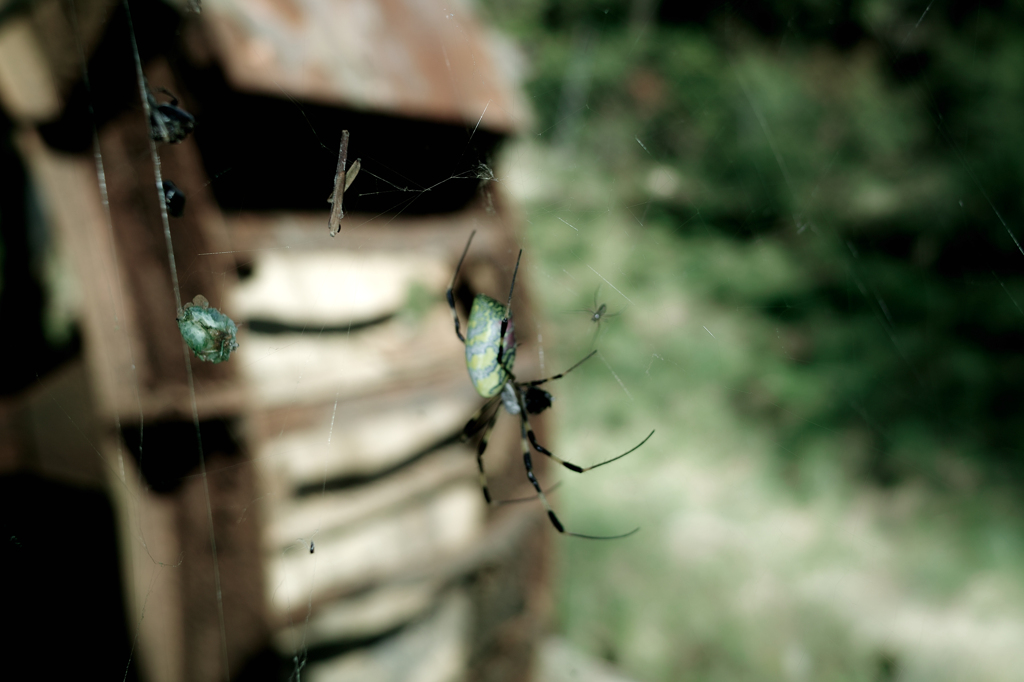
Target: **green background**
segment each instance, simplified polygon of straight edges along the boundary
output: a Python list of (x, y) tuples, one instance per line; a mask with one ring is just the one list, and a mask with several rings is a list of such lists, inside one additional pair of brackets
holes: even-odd
[[(638, 680), (1014, 680), (1024, 668), (1024, 550), (1020, 509), (1024, 303), (1024, 183), (1024, 3), (774, 2), (676, 7), (688, 3), (489, 0), (483, 14), (516, 41), (523, 54), (532, 129), (503, 151), (498, 178), (525, 209), (524, 263), (540, 308), (548, 374), (572, 363), (593, 345), (601, 354), (553, 388), (559, 448), (571, 460), (586, 465), (627, 449), (655, 427), (653, 440), (628, 458), (580, 478), (552, 471), (565, 484), (554, 496), (565, 524), (582, 532), (615, 532), (640, 524), (640, 534), (615, 543), (559, 539), (558, 628), (574, 643), (621, 666)], [(587, 312), (597, 298), (610, 312), (598, 330)]]

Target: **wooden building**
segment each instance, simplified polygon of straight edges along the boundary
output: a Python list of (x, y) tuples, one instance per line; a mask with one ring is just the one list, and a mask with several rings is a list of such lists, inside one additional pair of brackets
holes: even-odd
[[(82, 353), (4, 398), (0, 411), (0, 462), (7, 476), (19, 471), (105, 491), (114, 512), (127, 643), (116, 656), (126, 675), (153, 682), (259, 679), (418, 681), (528, 679), (544, 610), (546, 524), (536, 503), (487, 508), (479, 488), (472, 451), (458, 435), (478, 405), (443, 294), (470, 231), (478, 231), (457, 289), (463, 319), (474, 291), (504, 298), (517, 253), (516, 216), (488, 165), (500, 142), (523, 124), (503, 45), (462, 5), (430, 0), (203, 0), (201, 11), (190, 3), (36, 0), (7, 4), (0, 14), (0, 99), (27, 198), (72, 276)], [(227, 363), (203, 363), (186, 352), (177, 329), (176, 308), (199, 293), (239, 323), (239, 348)], [(195, 114), (195, 132), (179, 143), (156, 145), (162, 179), (172, 180), (188, 198), (182, 218), (162, 215), (135, 57), (156, 99)], [(490, 440), (488, 473), (500, 498), (526, 495), (515, 420), (505, 417)], [(361, 157), (363, 173), (345, 196), (346, 217), (336, 239), (327, 234), (328, 202), (342, 129), (352, 131), (350, 158)], [(527, 279), (520, 274), (515, 302), (521, 374), (534, 376)], [(34, 602), (47, 605), (40, 639), (62, 618), (90, 624), (37, 592)], [(48, 524), (55, 543), (75, 512), (66, 508)]]

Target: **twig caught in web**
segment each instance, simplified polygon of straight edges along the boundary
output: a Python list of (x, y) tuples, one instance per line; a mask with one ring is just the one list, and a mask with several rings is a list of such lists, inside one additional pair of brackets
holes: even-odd
[(334, 189), (328, 200), (333, 204), (329, 221), (329, 230), (332, 237), (336, 236), (340, 230), (340, 222), (344, 216), (342, 204), (344, 193), (349, 187), (358, 175), (362, 163), (358, 159), (347, 169), (348, 148), (350, 135), (348, 130), (343, 130), (342, 134), (337, 168), (334, 183)]

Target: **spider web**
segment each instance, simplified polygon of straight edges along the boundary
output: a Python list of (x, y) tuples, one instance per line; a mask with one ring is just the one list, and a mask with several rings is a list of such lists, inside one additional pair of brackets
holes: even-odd
[[(528, 3), (483, 6), (497, 27), (518, 34), (531, 61), (530, 106), (540, 111), (537, 129), (505, 145), (493, 159), (480, 151), (497, 144), (479, 123), (455, 126), (408, 164), (400, 162), (425, 129), (394, 122), (394, 139), (358, 133), (370, 126), (349, 125), (363, 168), (347, 197), (343, 233), (376, 219), (433, 214), (499, 186), (522, 207), (523, 272), (532, 290), (537, 376), (559, 372), (596, 347), (598, 355), (555, 388), (556, 452), (573, 462), (592, 463), (657, 426), (659, 434), (630, 458), (579, 480), (558, 473), (560, 514), (577, 525), (641, 524), (639, 536), (611, 546), (569, 542), (558, 546), (563, 575), (557, 595), (561, 631), (577, 646), (617, 663), (641, 680), (742, 676), (786, 680), (821, 679), (839, 673), (897, 680), (1014, 679), (1024, 627), (1019, 568), (1023, 560), (1012, 486), (991, 482), (1019, 452), (1009, 420), (971, 423), (983, 410), (951, 397), (950, 384), (997, 404), (1019, 406), (1019, 393), (979, 375), (1014, 367), (1003, 354), (981, 369), (976, 350), (1016, 341), (1023, 318), (1019, 203), (999, 178), (1002, 156), (977, 150), (1018, 139), (1014, 128), (988, 129), (948, 110), (990, 100), (961, 91), (942, 92), (926, 78), (905, 74), (916, 54), (953, 52), (943, 30), (991, 30), (986, 9), (973, 7), (962, 29), (932, 2), (902, 5), (891, 13), (863, 5), (872, 34), (845, 38), (820, 26), (853, 21), (841, 9), (780, 11), (780, 27), (745, 6), (719, 5), (676, 22), (660, 4), (639, 1), (605, 6), (564, 3), (546, 19), (561, 32), (544, 33)], [(329, 109), (282, 92), (258, 117), (249, 98), (208, 116), (208, 127), (236, 125), (239, 133), (204, 161), (217, 202), (230, 209), (325, 211), (341, 125)], [(176, 302), (180, 308), (179, 271), (204, 265), (174, 263), (173, 232), (161, 191), (159, 146), (151, 151)], [(218, 552), (189, 355), (183, 346), (214, 562)], [(311, 585), (301, 637), (285, 674), (300, 680), (310, 659), (306, 635), (314, 605)], [(267, 159), (315, 159), (314, 170), (260, 177)], [(317, 576), (319, 521), (284, 552), (306, 552)], [(113, 244), (102, 151), (93, 134), (97, 176)], [(839, 126), (867, 151), (858, 159), (828, 126)], [(293, 330), (303, 338), (352, 332), (323, 327)], [(695, 95), (675, 106), (678, 83), (692, 85)], [(984, 332), (964, 340), (956, 325), (984, 325)], [(230, 633), (221, 613), (220, 643), (226, 661)], [(315, 383), (312, 367), (296, 378), (298, 391)], [(335, 439), (336, 398), (324, 441)], [(266, 121), (285, 121), (276, 144)], [(135, 675), (132, 652), (124, 662), (124, 679)], [(136, 47), (134, 68), (142, 91), (142, 62)], [(241, 514), (256, 513), (264, 499), (258, 495)], [(597, 325), (593, 313), (602, 303), (610, 313)], [(147, 603), (128, 635), (135, 642)], [(874, 81), (890, 71), (906, 81)], [(317, 494), (329, 494), (326, 469)], [(930, 307), (904, 292), (936, 300)], [(844, 347), (832, 334), (856, 339)], [(945, 177), (925, 173), (941, 164)]]

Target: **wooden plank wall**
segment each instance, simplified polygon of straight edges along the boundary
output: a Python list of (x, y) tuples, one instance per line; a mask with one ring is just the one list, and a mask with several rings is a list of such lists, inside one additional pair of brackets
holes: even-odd
[[(481, 679), (524, 679), (529, 672), (543, 573), (545, 526), (535, 507), (509, 508), (492, 517), (483, 503), (471, 450), (456, 437), (481, 400), (470, 386), (443, 292), (470, 229), (479, 230), (463, 274), (470, 289), (502, 296), (516, 249), (497, 214), (473, 205), (460, 215), (392, 220), (350, 216), (352, 229), (333, 241), (326, 235), (326, 215), (215, 216), (223, 237), (179, 240), (179, 258), (217, 284), (220, 304), (241, 325), (240, 348), (229, 364), (237, 387), (205, 375), (206, 366), (192, 360), (204, 429), (225, 416), (238, 425), (234, 446), (216, 450), (217, 437), (204, 434), (209, 488), (231, 665), (237, 669), (268, 638), (279, 655), (298, 662), (312, 679), (422, 679), (412, 672), (430, 668), (443, 681), (477, 666)], [(129, 594), (140, 643), (138, 658), (148, 680), (219, 680), (223, 664), (204, 486), (195, 468), (184, 471), (184, 484), (166, 491), (142, 473), (108, 420), (104, 449), (110, 488), (120, 514)], [(146, 324), (174, 329), (149, 306), (125, 306), (116, 326), (114, 303), (169, 296), (165, 266), (140, 254), (131, 226), (146, 222), (124, 218), (115, 192), (111, 211), (121, 225), (112, 246), (122, 278), (115, 286), (106, 281), (116, 269), (96, 266), (96, 244), (110, 244), (105, 220), (84, 221), (56, 201), (53, 219), (71, 245), (84, 290), (88, 356), (100, 420), (112, 410), (129, 431), (136, 416), (147, 423), (148, 457), (179, 457), (161, 449), (160, 441), (189, 410), (186, 394), (171, 392), (175, 379), (102, 382), (124, 364), (125, 355), (109, 354), (131, 336), (135, 372), (157, 353), (140, 328)], [(40, 182), (53, 196), (72, 188), (69, 205), (89, 207), (92, 160), (56, 154), (28, 133), (22, 144)], [(516, 421), (507, 416), (496, 429), (486, 461), (494, 490), (506, 498), (528, 494), (520, 463)], [(522, 374), (532, 375), (526, 295), (517, 296)], [(165, 290), (139, 297), (140, 282), (154, 273)], [(236, 260), (249, 275), (235, 282)], [(141, 393), (132, 410), (126, 396)], [(165, 355), (181, 352), (165, 343)]]
[[(470, 230), (479, 230), (464, 271), (468, 286), (486, 285), (494, 296), (507, 285), (516, 251), (499, 216), (476, 204), (459, 215), (409, 219), (350, 215), (338, 240), (327, 237), (322, 215), (235, 216), (228, 221), (229, 240), (250, 273), (232, 293), (232, 310), (252, 327), (242, 338), (238, 357), (250, 390), (249, 440), (261, 443), (254, 460), (262, 483), (267, 586), (275, 644), (283, 655), (314, 652), (306, 673), (314, 680), (456, 680), (499, 644), (513, 651), (499, 667), (487, 666), (494, 679), (520, 679), (528, 672), (534, 620), (525, 606), (532, 598), (523, 582), (504, 576), (503, 585), (484, 590), (483, 566), (492, 574), (515, 556), (531, 564), (512, 571), (540, 579), (544, 549), (530, 536), (545, 537), (536, 509), (508, 509), (507, 519), (489, 525), (471, 451), (455, 437), (481, 401), (467, 380), (463, 354), (442, 295)], [(518, 450), (517, 421), (507, 417), (496, 431), (486, 460), (496, 488), (510, 496), (526, 494)], [(521, 619), (518, 633), (482, 626), (501, 602), (513, 603), (512, 613), (496, 620)], [(350, 656), (324, 656), (331, 648), (373, 640), (390, 631), (395, 634)], [(521, 367), (531, 371), (527, 350)], [(522, 339), (531, 336), (524, 322)]]
[[(134, 106), (103, 126), (99, 134), (110, 208), (104, 206), (94, 156), (54, 151), (34, 130), (32, 118), (51, 114), (60, 94), (29, 92), (49, 82), (0, 72), (0, 99), (18, 119), (18, 146), (51, 227), (80, 284), (84, 363), (38, 388), (25, 406), (4, 407), (3, 422), (30, 424), (0, 433), (5, 461), (23, 467), (27, 451), (42, 471), (103, 483), (111, 497), (118, 520), (129, 627), (140, 679), (155, 682), (220, 680), (228, 668), (244, 678), (260, 660), (283, 660), (282, 672), (316, 680), (526, 680), (531, 673), (533, 646), (545, 613), (545, 548), (550, 532), (535, 502), (489, 509), (484, 505), (471, 448), (459, 441), (460, 429), (481, 402), (471, 385), (442, 293), (471, 230), (479, 231), (463, 271), (464, 290), (504, 298), (515, 261), (514, 214), (493, 185), (487, 197), (453, 214), (411, 217), (348, 215), (336, 240), (327, 236), (327, 213), (224, 215), (212, 197), (195, 140), (160, 148), (163, 172), (188, 194), (188, 212), (171, 226), (183, 302), (201, 293), (240, 324), (239, 349), (229, 362), (212, 366), (183, 354), (142, 108)], [(528, 495), (515, 419), (505, 415), (492, 437), (487, 462), (492, 489), (500, 499)], [(89, 448), (66, 446), (47, 425), (63, 418), (46, 409), (55, 395), (77, 395), (76, 427), (89, 434)], [(520, 272), (516, 298), (519, 374), (533, 377), (528, 276)], [(47, 53), (23, 22), (0, 37), (0, 54)], [(163, 59), (146, 64), (147, 77), (187, 98)], [(56, 83), (71, 81), (66, 60), (33, 62)], [(191, 401), (195, 401), (204, 448), (205, 476), (201, 475)], [(194, 374), (195, 395), (187, 389), (186, 361)], [(534, 424), (544, 441), (544, 418)]]

